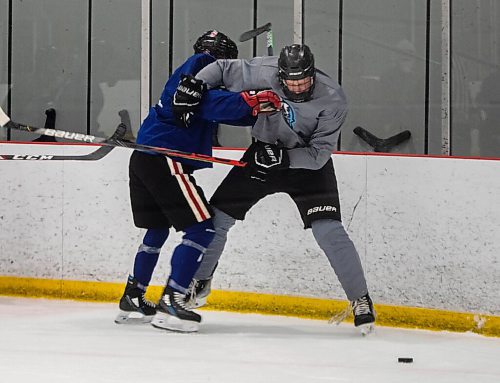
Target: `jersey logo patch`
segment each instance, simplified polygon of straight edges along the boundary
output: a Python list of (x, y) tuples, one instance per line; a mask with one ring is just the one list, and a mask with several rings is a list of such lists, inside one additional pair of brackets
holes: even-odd
[(282, 102), (282, 113), (283, 117), (291, 129), (293, 130), (295, 126), (296, 120), (296, 115), (294, 110), (293, 107), (284, 100)]

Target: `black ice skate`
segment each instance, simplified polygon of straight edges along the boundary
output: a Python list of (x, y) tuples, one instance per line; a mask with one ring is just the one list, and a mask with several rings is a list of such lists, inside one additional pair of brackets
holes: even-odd
[(151, 323), (156, 328), (182, 332), (194, 332), (198, 331), (201, 320), (201, 316), (190, 310), (186, 307), (185, 294), (179, 292), (174, 290), (169, 286), (167, 285), (157, 307), (157, 312)]
[(156, 305), (144, 298), (145, 290), (139, 287), (136, 278), (129, 277), (124, 293), (119, 304), (120, 312), (115, 319), (115, 323), (119, 324), (146, 323), (150, 323), (156, 312)]
[(198, 308), (206, 305), (207, 298), (211, 291), (211, 278), (204, 280), (199, 280), (193, 279), (188, 289), (185, 299), (186, 303), (186, 307), (189, 309)]
[(354, 323), (355, 327), (361, 330), (362, 335), (366, 335), (374, 330), (375, 314), (372, 301), (367, 293), (366, 295), (352, 302), (353, 313), (354, 317)]

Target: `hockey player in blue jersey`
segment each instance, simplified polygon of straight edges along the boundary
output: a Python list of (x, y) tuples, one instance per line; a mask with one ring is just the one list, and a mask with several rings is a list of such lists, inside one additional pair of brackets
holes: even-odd
[[(129, 167), (130, 193), (134, 222), (137, 227), (148, 229), (135, 257), (134, 266), (119, 304), (120, 310), (115, 323), (127, 323), (136, 321), (147, 322), (158, 328), (187, 332), (197, 331), (202, 316), (186, 308), (185, 303), (186, 292), (208, 246), (214, 237), (213, 212), (206, 199), (202, 190), (196, 183), (192, 173), (199, 168), (211, 167), (210, 163), (151, 154), (135, 151), (131, 156)], [(202, 81), (193, 78), (202, 68), (218, 59), (233, 59), (237, 57), (238, 51), (235, 43), (224, 34), (212, 29), (199, 37), (193, 47), (195, 54), (186, 60), (169, 78), (158, 103), (151, 108), (138, 133), (136, 143), (208, 155), (212, 155), (212, 132), (219, 122), (234, 125), (252, 125), (259, 113), (278, 110), (281, 106), (281, 99), (273, 91), (249, 92), (229, 92), (224, 90), (214, 89), (207, 92)], [(171, 272), (158, 306), (146, 300), (144, 295), (158, 260), (160, 251), (167, 238), (171, 226), (184, 233), (181, 243), (175, 248), (171, 260)], [(187, 89), (184, 92), (175, 89)], [(202, 97), (205, 102), (200, 103)]]

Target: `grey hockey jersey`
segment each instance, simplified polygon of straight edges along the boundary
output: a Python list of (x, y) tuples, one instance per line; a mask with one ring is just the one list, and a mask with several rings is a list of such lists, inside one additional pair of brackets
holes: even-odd
[(346, 117), (347, 111), (347, 104), (345, 94), (339, 85), (327, 75), (320, 70), (316, 70), (315, 86), (311, 100), (299, 103), (286, 99), (278, 79), (278, 57), (258, 57), (248, 60), (243, 59), (231, 60), (218, 60), (202, 69), (196, 76), (207, 84), (210, 89), (223, 85), (230, 91), (237, 92), (248, 90), (256, 90), (271, 89), (283, 99), (283, 107), (281, 111), (269, 114), (260, 114), (252, 129), (252, 134), (257, 140), (273, 144), (280, 144), (287, 148), (291, 168), (319, 169), (324, 166), (330, 157), (336, 146), (341, 127)]

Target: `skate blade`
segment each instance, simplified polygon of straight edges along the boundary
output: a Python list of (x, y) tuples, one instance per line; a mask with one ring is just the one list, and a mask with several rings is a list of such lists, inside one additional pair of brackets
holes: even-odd
[(117, 324), (146, 324), (151, 322), (153, 318), (153, 316), (146, 316), (140, 313), (136, 312), (132, 312), (120, 311), (120, 312), (116, 317), (114, 321)]
[(367, 323), (359, 326), (357, 328), (360, 332), (362, 336), (366, 336), (374, 332), (375, 331), (375, 327), (373, 323)]
[(152, 321), (151, 320), (151, 325), (156, 328), (160, 329), (173, 331), (180, 332), (197, 332), (199, 329), (199, 324), (198, 322), (183, 320), (171, 315), (161, 312), (157, 312)]

